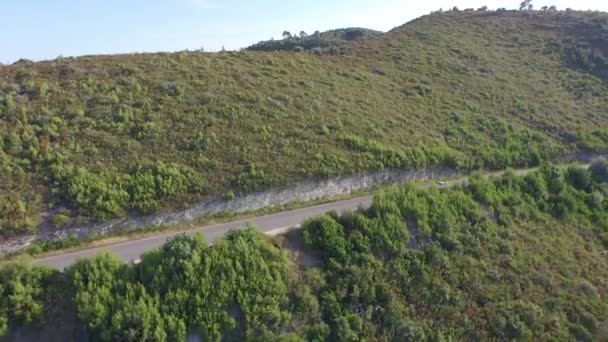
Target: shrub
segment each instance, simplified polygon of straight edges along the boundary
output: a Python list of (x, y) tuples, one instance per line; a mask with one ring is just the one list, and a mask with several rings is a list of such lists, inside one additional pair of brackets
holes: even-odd
[(198, 180), (190, 169), (174, 164), (168, 164), (160, 162), (147, 166), (139, 166), (133, 174), (122, 174), (110, 171), (104, 171), (97, 173), (89, 171), (81, 167), (67, 166), (59, 166), (54, 168), (55, 187), (75, 207), (98, 220), (121, 216), (128, 210), (135, 209), (143, 213), (147, 213), (155, 211), (162, 200), (176, 196), (187, 191), (190, 184)]
[(67, 167), (58, 167), (55, 172), (55, 177), (57, 185), (69, 200), (71, 200), (76, 207), (81, 208), (98, 220), (121, 215), (125, 210), (129, 201), (129, 194), (126, 190), (120, 176), (115, 176), (107, 173), (95, 174), (90, 172), (83, 168), (69, 166)]
[(223, 199), (227, 201), (231, 201), (235, 199), (235, 193), (233, 191), (229, 191), (224, 194)]
[(45, 269), (33, 267), (28, 261), (6, 266), (0, 270), (0, 336), (4, 336), (8, 333), (10, 328), (32, 325), (40, 321), (44, 315), (45, 303), (49, 280), (54, 276), (55, 272)]
[(174, 82), (169, 82), (162, 85), (162, 92), (164, 95), (171, 96), (179, 96), (182, 92), (182, 91), (178, 83)]
[(589, 171), (579, 167), (572, 166), (567, 169), (566, 176), (568, 183), (578, 190), (588, 190), (591, 183), (591, 174)]
[(52, 217), (51, 222), (55, 228), (61, 228), (65, 226), (69, 221), (70, 223), (71, 218), (69, 214), (61, 212), (62, 213), (58, 213)]
[(0, 235), (7, 236), (18, 233), (28, 233), (34, 231), (36, 227), (36, 223), (32, 218), (31, 212), (34, 208), (33, 204), (36, 203), (32, 200), (26, 201), (27, 200), (13, 192), (7, 193), (0, 193)]
[(329, 216), (324, 216), (319, 218), (306, 221), (303, 225), (303, 238), (307, 247), (322, 250), (326, 259), (333, 258), (339, 261), (343, 261), (347, 256), (347, 243), (344, 237), (344, 233), (342, 225)]
[(252, 163), (242, 172), (237, 177), (235, 186), (240, 192), (245, 193), (249, 193), (258, 191), (264, 188), (269, 182), (266, 176), (264, 171), (259, 169)]
[(608, 159), (603, 158), (593, 161), (590, 166), (589, 170), (594, 181), (602, 183), (608, 182)]

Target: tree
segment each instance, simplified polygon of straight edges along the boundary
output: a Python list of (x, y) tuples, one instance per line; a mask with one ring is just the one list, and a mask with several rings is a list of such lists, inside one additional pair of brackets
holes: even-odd
[(309, 36), (308, 35), (305, 31), (300, 31), (299, 35), (301, 39), (303, 39)]
[(565, 178), (563, 173), (561, 169), (555, 165), (547, 164), (540, 169), (547, 183), (547, 186), (550, 193), (557, 194), (561, 192), (564, 188), (566, 184), (565, 183)]
[(356, 29), (354, 30), (350, 30), (346, 31), (344, 35), (345, 39), (351, 41), (355, 40), (359, 40), (363, 38), (364, 37), (364, 33), (362, 30), (358, 30)]
[(317, 249), (323, 251), (324, 257), (327, 259), (333, 258), (339, 261), (342, 261), (348, 257), (347, 252), (347, 242), (344, 236), (343, 226), (337, 222), (330, 216), (326, 215), (318, 218), (307, 220), (304, 224), (303, 238), (304, 242), (307, 247)]
[[(127, 283), (125, 299), (117, 301), (117, 308), (112, 316), (110, 325), (112, 340), (119, 341), (167, 341), (167, 334), (164, 328), (165, 325), (159, 309), (159, 300), (149, 295), (141, 284), (133, 285)], [(182, 333), (181, 340), (185, 338)]]
[(29, 325), (37, 322), (43, 317), (45, 306), (44, 300), (45, 292), (45, 285), (53, 274), (50, 270), (35, 267), (26, 262), (10, 265), (5, 267), (0, 270), (0, 336), (6, 335), (11, 327)]
[(320, 30), (319, 32), (318, 30), (313, 33), (313, 37), (318, 46), (322, 45), (321, 44), (321, 35)]
[(557, 11), (557, 7), (554, 5), (553, 5), (549, 7), (549, 11), (554, 11), (552, 12)]
[(592, 162), (589, 168), (591, 175), (592, 179), (597, 182), (608, 183), (608, 159), (601, 158)]
[(78, 318), (87, 323), (88, 327), (93, 331), (98, 333), (106, 339), (110, 339), (111, 332), (108, 327), (113, 308), (117, 301), (115, 292), (116, 278), (118, 272), (121, 264), (119, 259), (113, 255), (108, 253), (101, 254), (91, 259), (83, 259), (78, 261), (68, 272), (69, 276), (72, 280), (72, 284), (74, 291), (74, 304)]
[(590, 172), (584, 169), (577, 167), (572, 166), (567, 169), (566, 178), (569, 184), (578, 190), (584, 190), (588, 189), (591, 183), (591, 177)]
[(520, 5), (519, 10), (522, 11), (527, 10), (531, 10), (533, 5), (532, 4), (532, 0), (524, 0)]
[(283, 39), (288, 39), (292, 38), (292, 34), (288, 31), (285, 30), (282, 34)]

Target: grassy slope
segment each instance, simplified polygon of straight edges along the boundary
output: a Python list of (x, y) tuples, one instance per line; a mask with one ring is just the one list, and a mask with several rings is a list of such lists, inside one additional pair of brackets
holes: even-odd
[[(565, 66), (563, 40), (575, 37), (584, 42), (586, 30), (606, 21), (605, 14), (581, 13), (505, 13), (449, 13), (424, 17), (377, 38), (351, 44), (340, 56), (254, 52), (211, 54), (187, 52), (178, 53), (82, 57), (30, 64), (24, 63), (0, 68), (0, 225), (5, 235), (30, 230), (38, 223), (47, 202), (68, 209), (66, 216), (98, 219), (123, 215), (129, 210), (154, 211), (169, 206), (185, 205), (206, 195), (258, 190), (308, 177), (324, 177), (389, 167), (419, 167), (441, 165), (464, 167), (487, 167), (521, 166), (579, 149), (607, 150), (608, 136), (602, 128), (608, 126), (608, 85), (588, 71)], [(84, 168), (75, 172), (72, 166)]]

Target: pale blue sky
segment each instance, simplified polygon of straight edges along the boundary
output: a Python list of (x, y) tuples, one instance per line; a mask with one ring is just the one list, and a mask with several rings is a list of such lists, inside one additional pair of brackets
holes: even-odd
[[(92, 54), (169, 51), (204, 48), (208, 51), (218, 51), (223, 45), (228, 49), (237, 49), (271, 37), (278, 38), (285, 29), (295, 32), (302, 30), (309, 32), (342, 27), (359, 26), (385, 31), (434, 10), (456, 6), (462, 9), (481, 6), (515, 8), (520, 1), (472, 0), (294, 0), (287, 1), (269, 0), (243, 1), (225, 0), (2, 0), (0, 16), (0, 62), (7, 63), (23, 58), (38, 60), (55, 58), (60, 55), (73, 56)], [(533, 0), (537, 8), (546, 5), (556, 5), (560, 8), (589, 9), (608, 11), (608, 0)]]

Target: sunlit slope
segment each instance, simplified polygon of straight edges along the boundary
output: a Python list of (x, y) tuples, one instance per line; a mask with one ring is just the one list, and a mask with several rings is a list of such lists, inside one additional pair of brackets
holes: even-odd
[(206, 196), (256, 191), (306, 178), (335, 176), (388, 168), (416, 168), (442, 166), (463, 168), (523, 166), (575, 152), (605, 152), (608, 147), (608, 92), (604, 44), (608, 27), (606, 14), (573, 12), (450, 12), (423, 17), (379, 37), (349, 43), (336, 54), (276, 52), (233, 52), (213, 54), (193, 52), (64, 58), (40, 63), (20, 62), (0, 69), (0, 228), (4, 235), (33, 231), (46, 212), (57, 228), (87, 220), (101, 220), (133, 212), (146, 213), (189, 204)]

